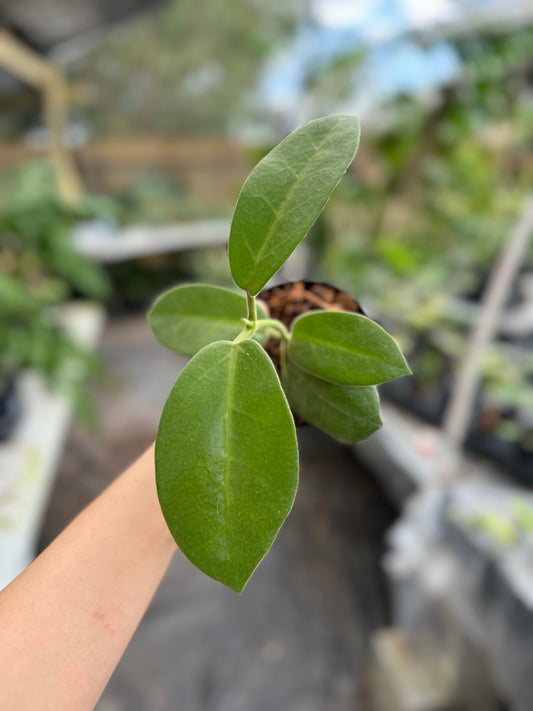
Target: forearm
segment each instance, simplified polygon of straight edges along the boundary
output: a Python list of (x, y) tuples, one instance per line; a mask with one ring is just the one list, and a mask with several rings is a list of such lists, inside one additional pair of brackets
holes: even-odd
[(153, 462), (152, 447), (74, 521), (10, 586), (0, 593), (0, 708), (12, 711), (85, 711), (93, 708), (144, 613), (161, 579), (176, 548), (164, 521), (157, 501)]

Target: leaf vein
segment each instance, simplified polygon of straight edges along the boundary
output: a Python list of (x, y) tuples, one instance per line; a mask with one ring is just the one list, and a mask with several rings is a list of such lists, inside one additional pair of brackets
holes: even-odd
[[(267, 231), (260, 248), (255, 259), (256, 265), (252, 272), (253, 275), (257, 270), (257, 266), (261, 261), (264, 253), (267, 248), (267, 244), (268, 240), (274, 232), (282, 218), (284, 213), (282, 209), (292, 197), (293, 194), (312, 171), (313, 164), (315, 164), (316, 154), (306, 163), (305, 167), (296, 179), (288, 191), (282, 206), (278, 212), (278, 217), (274, 220)], [(336, 125), (324, 138), (317, 147), (314, 147), (315, 152), (324, 146), (335, 134), (337, 127)]]

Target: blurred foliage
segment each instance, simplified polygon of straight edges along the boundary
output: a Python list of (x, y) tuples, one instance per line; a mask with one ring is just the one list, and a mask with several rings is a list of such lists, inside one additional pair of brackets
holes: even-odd
[(0, 271), (20, 282), (28, 292), (39, 299), (52, 303), (64, 300), (73, 294), (80, 294), (97, 299), (104, 299), (108, 294), (109, 286), (102, 270), (75, 250), (72, 243), (72, 230), (76, 223), (108, 210), (111, 204), (106, 201), (92, 198), (87, 199), (79, 208), (74, 209), (64, 206), (54, 193), (54, 189), (43, 190), (43, 176), (48, 172), (46, 165), (34, 164), (12, 176), (14, 183), (11, 196), (5, 197), (0, 207)]
[(528, 28), (506, 36), (466, 37), (450, 41), (463, 62), (463, 70), (456, 83), (441, 87), (430, 102), (425, 98), (404, 95), (396, 97), (382, 111), (391, 118), (390, 129), (373, 136), (365, 132), (361, 154), (354, 164), (355, 179), (344, 186), (344, 201), (335, 203), (331, 216), (334, 238), (326, 255), (325, 272), (339, 272), (361, 292), (380, 298), (387, 284), (394, 289), (414, 281), (418, 297), (439, 290), (477, 294), (483, 286), (493, 260), (501, 247), (521, 209), (533, 175), (533, 161), (528, 160), (533, 140), (533, 63), (529, 55), (533, 42), (533, 30)]
[[(231, 215), (191, 197), (172, 180), (156, 174), (146, 174), (136, 180), (118, 197), (86, 197), (78, 210), (68, 210), (56, 198), (52, 169), (48, 160), (28, 164), (15, 171), (0, 175), (0, 277), (14, 274), (26, 293), (32, 294), (51, 306), (71, 297), (84, 296), (103, 301), (115, 312), (146, 310), (158, 293), (182, 281), (191, 281), (209, 278), (214, 283), (228, 286), (232, 284), (225, 247), (187, 251), (174, 254), (163, 254), (99, 266), (72, 249), (72, 231), (79, 222), (91, 222), (96, 230), (102, 229), (114, 236), (122, 226), (145, 224), (165, 224), (187, 220), (227, 217)], [(24, 358), (10, 360), (31, 365), (31, 348), (27, 347)], [(0, 364), (3, 358), (0, 346)]]
[[(464, 352), (469, 320), (457, 307), (467, 299), (474, 307), (483, 291), (494, 262), (520, 214), (533, 180), (533, 105), (533, 28), (524, 28), (505, 34), (464, 35), (447, 39), (462, 63), (462, 70), (456, 80), (435, 90), (431, 96), (398, 95), (380, 110), (388, 127), (373, 134), (367, 128), (350, 176), (344, 180), (326, 215), (328, 234), (319, 244), (322, 257), (319, 277), (348, 289), (397, 334), (405, 351), (411, 350), (416, 377), (419, 362), (424, 380), (432, 374), (441, 382), (447, 361), (458, 362)], [(508, 409), (520, 429), (511, 436), (518, 440), (526, 427), (531, 428), (532, 371), (520, 354), (512, 356), (498, 344), (485, 363), (484, 399)], [(430, 348), (426, 357), (417, 350), (417, 333), (429, 335)], [(524, 415), (524, 400), (528, 399), (529, 422)], [(413, 37), (414, 42), (430, 42), (428, 38)], [(531, 268), (531, 251), (525, 268)]]
[(98, 370), (98, 361), (94, 355), (74, 341), (63, 328), (58, 307), (73, 296), (84, 296), (99, 300), (107, 298), (109, 291), (109, 284), (105, 274), (100, 268), (74, 250), (72, 243), (72, 229), (80, 219), (91, 217), (109, 209), (107, 201), (89, 200), (74, 211), (59, 202), (46, 178), (48, 167), (39, 163), (12, 175), (10, 188), (3, 194), (4, 199), (0, 209), (0, 379), (10, 378), (12, 373), (22, 368), (31, 367), (42, 373), (49, 383), (69, 393), (73, 398), (80, 414), (89, 415), (87, 395), (82, 383), (81, 373)]
[(249, 92), (254, 89), (265, 59), (291, 37), (302, 9), (306, 4), (306, 0), (272, 0), (266, 3), (255, 0), (235, 0), (230, 3), (219, 0), (174, 0), (159, 10), (142, 16), (138, 22), (112, 34), (92, 51), (71, 65), (73, 79), (79, 78), (84, 114), (96, 133), (224, 134), (232, 120), (248, 110)]
[(461, 527), (475, 531), (484, 537), (485, 542), (496, 546), (496, 550), (508, 549), (512, 546), (520, 544), (531, 545), (531, 535), (533, 531), (533, 507), (527, 498), (518, 498), (510, 502), (509, 510), (499, 510), (489, 509), (466, 513), (452, 507), (448, 510), (448, 517)]

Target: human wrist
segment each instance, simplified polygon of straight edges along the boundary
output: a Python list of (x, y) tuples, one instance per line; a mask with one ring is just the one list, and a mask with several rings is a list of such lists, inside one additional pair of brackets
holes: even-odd
[(169, 530), (162, 513), (157, 494), (155, 475), (154, 452), (154, 443), (130, 466), (123, 476), (125, 487), (128, 492), (133, 492), (137, 498), (138, 514), (143, 517), (140, 522), (150, 536), (154, 545), (162, 548), (172, 553), (176, 551), (176, 544)]

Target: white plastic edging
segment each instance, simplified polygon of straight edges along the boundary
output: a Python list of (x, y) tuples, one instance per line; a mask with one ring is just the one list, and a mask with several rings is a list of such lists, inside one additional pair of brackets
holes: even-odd
[[(0, 590), (13, 580), (33, 559), (36, 542), (60, 455), (63, 447), (72, 413), (72, 407), (67, 398), (49, 390), (41, 377), (33, 372), (25, 372), (18, 382), (23, 410), (21, 420), (11, 438), (5, 442), (0, 443)], [(99, 339), (105, 319), (104, 309), (94, 304), (78, 302), (67, 305), (62, 311), (62, 318), (69, 332), (87, 346), (93, 347)]]

